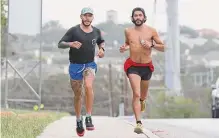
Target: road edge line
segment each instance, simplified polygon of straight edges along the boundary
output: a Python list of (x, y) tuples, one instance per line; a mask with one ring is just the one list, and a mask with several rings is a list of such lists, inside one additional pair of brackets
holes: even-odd
[[(143, 128), (143, 133), (149, 138), (161, 138), (149, 130), (145, 128)], [(130, 125), (134, 127), (134, 124), (129, 121), (125, 120), (122, 120), (125, 122)]]

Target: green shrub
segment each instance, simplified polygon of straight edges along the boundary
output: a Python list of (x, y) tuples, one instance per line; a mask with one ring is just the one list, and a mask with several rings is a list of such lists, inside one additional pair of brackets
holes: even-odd
[(153, 106), (150, 111), (150, 117), (152, 118), (156, 117), (157, 118), (191, 118), (202, 117), (206, 116), (206, 113), (200, 111), (200, 107), (199, 103), (189, 98), (186, 98), (182, 96), (169, 96), (164, 93), (165, 92), (162, 92), (158, 93), (155, 99), (156, 99), (156, 106)]

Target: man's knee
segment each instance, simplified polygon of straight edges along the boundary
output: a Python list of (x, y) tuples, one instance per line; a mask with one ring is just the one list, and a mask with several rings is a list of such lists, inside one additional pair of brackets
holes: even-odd
[(75, 94), (74, 96), (74, 100), (77, 101), (81, 100), (82, 98), (82, 94)]
[(74, 91), (74, 100), (76, 101), (81, 100), (82, 96), (82, 89), (81, 89), (77, 91)]
[(93, 79), (91, 78), (85, 78), (84, 84), (84, 88), (87, 89), (93, 89)]
[(133, 93), (133, 98), (138, 99), (140, 99), (140, 92), (137, 92), (137, 91)]
[(74, 97), (76, 98), (80, 98), (82, 95), (82, 83), (84, 83), (80, 80), (71, 80), (71, 87), (74, 93)]
[(85, 83), (84, 87), (86, 88), (84, 89), (92, 89), (93, 87), (91, 83)]
[(148, 89), (141, 89), (141, 95), (147, 93), (148, 93)]
[(87, 89), (92, 89), (93, 88), (92, 84), (93, 86), (93, 82), (95, 74), (94, 69), (90, 68), (87, 68), (84, 72), (83, 76), (84, 74), (84, 87)]

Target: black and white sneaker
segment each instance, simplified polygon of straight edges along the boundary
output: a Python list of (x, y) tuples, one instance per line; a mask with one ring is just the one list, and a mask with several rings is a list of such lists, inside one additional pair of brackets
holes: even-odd
[(94, 125), (92, 123), (92, 118), (90, 117), (86, 117), (85, 120), (86, 129), (89, 130), (94, 130)]
[(81, 137), (84, 136), (85, 130), (84, 129), (82, 120), (78, 121), (77, 122), (77, 128), (76, 129), (77, 135)]

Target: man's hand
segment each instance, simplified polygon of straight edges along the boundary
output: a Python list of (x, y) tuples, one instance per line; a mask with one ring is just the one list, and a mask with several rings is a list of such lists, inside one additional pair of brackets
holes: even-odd
[(103, 58), (104, 56), (104, 50), (101, 48), (100, 48), (97, 55), (99, 58)]
[(129, 49), (129, 46), (127, 45), (122, 45), (119, 50), (120, 50), (120, 53), (123, 53)]
[(75, 42), (70, 42), (70, 47), (78, 49), (80, 48), (82, 44), (79, 42), (77, 41), (73, 41)]
[(141, 45), (145, 48), (149, 48), (147, 49), (151, 48), (152, 44), (152, 42), (145, 40), (141, 39), (143, 40), (140, 40)]

